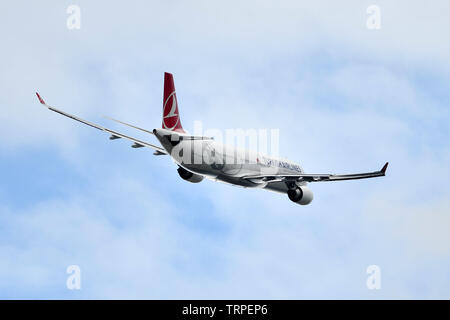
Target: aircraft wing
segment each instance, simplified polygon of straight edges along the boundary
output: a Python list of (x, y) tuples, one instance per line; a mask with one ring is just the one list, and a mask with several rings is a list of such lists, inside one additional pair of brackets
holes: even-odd
[(46, 104), (39, 94), (36, 92), (38, 98), (40, 103), (45, 106), (50, 110), (56, 112), (74, 120), (75, 120), (92, 127), (106, 132), (111, 134), (110, 140), (114, 140), (122, 138), (135, 142), (132, 146), (134, 148), (148, 147), (155, 150), (155, 155), (166, 155), (167, 153), (164, 148), (149, 143), (132, 137), (110, 129), (101, 126), (91, 122), (85, 120), (50, 106)]
[(242, 178), (255, 182), (265, 182), (267, 183), (285, 181), (311, 182), (330, 181), (335, 181), (350, 180), (371, 178), (375, 177), (384, 176), (388, 165), (387, 161), (381, 170), (372, 172), (351, 174), (336, 175), (336, 174), (292, 174), (257, 175), (253, 175), (245, 176)]

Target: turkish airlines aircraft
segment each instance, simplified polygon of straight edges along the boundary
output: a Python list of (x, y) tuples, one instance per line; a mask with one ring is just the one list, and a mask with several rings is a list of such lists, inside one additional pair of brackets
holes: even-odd
[(377, 177), (385, 175), (388, 163), (384, 165), (380, 171), (364, 173), (339, 175), (331, 174), (306, 174), (300, 166), (294, 163), (248, 151), (226, 146), (215, 141), (212, 137), (193, 136), (184, 131), (180, 119), (174, 83), (172, 74), (164, 73), (164, 91), (162, 128), (158, 128), (151, 131), (113, 119), (109, 119), (155, 136), (163, 146), (155, 145), (87, 121), (47, 105), (36, 91), (36, 94), (41, 104), (45, 105), (50, 110), (110, 134), (110, 140), (125, 139), (133, 141), (133, 148), (147, 147), (155, 150), (154, 155), (170, 155), (178, 166), (178, 172), (181, 178), (195, 184), (206, 178), (244, 187), (262, 188), (273, 191), (287, 194), (290, 200), (298, 204), (307, 205), (313, 200), (313, 194), (306, 184), (310, 182), (351, 180)]

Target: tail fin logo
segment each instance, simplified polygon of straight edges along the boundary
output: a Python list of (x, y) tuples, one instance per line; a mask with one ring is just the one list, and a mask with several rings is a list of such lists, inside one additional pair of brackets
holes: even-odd
[(166, 100), (164, 104), (163, 113), (163, 126), (165, 129), (172, 130), (176, 128), (179, 122), (179, 116), (177, 112), (178, 110), (177, 105), (177, 101), (175, 91), (173, 91)]
[(163, 105), (163, 111), (162, 128), (167, 129), (173, 131), (184, 132), (179, 115), (178, 105), (173, 76), (172, 74), (166, 72), (164, 75), (164, 82)]

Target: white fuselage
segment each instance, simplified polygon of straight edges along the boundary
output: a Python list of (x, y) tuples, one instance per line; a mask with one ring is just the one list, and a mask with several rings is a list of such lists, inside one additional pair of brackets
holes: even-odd
[[(213, 140), (183, 140), (183, 134), (172, 135), (174, 133), (164, 129), (155, 129), (155, 135), (161, 143), (164, 148), (178, 165), (191, 172), (216, 181), (220, 181), (234, 185), (245, 187), (265, 188), (274, 191), (285, 193), (288, 189), (284, 182), (273, 182), (269, 184), (263, 182), (259, 179), (254, 181), (247, 179), (242, 179), (243, 177), (272, 174), (302, 174), (303, 170), (300, 166), (294, 163), (254, 152), (224, 145)], [(306, 184), (297, 182), (298, 186)]]

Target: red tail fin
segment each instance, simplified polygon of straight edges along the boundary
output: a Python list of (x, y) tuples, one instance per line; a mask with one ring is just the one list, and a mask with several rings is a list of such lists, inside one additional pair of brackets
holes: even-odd
[(174, 131), (184, 132), (179, 115), (178, 105), (176, 95), (173, 77), (172, 73), (164, 73), (164, 86), (163, 107), (163, 111), (162, 128)]

